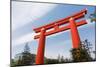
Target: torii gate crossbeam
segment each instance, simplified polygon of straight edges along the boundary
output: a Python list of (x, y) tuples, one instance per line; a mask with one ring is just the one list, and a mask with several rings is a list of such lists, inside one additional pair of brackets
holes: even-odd
[[(45, 44), (45, 40), (46, 36), (48, 36), (59, 32), (71, 29), (71, 33), (72, 39), (73, 48), (78, 48), (80, 43), (80, 39), (79, 34), (77, 28), (77, 27), (82, 25), (87, 24), (86, 20), (83, 20), (83, 19), (79, 21), (75, 21), (82, 18), (84, 18), (85, 14), (87, 13), (87, 9), (84, 9), (82, 10), (81, 11), (70, 16), (59, 20), (49, 24), (43, 26), (38, 28), (36, 28), (33, 30), (37, 33), (41, 33), (39, 34), (34, 36), (34, 39), (39, 39), (39, 43), (38, 48), (36, 59), (36, 64), (43, 64), (44, 62), (44, 58)], [(59, 26), (66, 24), (68, 24), (69, 22), (69, 25), (61, 27)], [(48, 30), (50, 30), (50, 31), (46, 31)], [(49, 29), (54, 29), (52, 30)]]

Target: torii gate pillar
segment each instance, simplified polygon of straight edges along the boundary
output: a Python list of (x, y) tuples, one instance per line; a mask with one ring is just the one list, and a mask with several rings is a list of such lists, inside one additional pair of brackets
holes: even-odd
[(45, 35), (45, 30), (46, 29), (42, 28), (40, 33), (39, 44), (37, 53), (36, 60), (36, 64), (44, 64), (44, 57), (45, 45), (45, 37), (44, 33)]
[(79, 34), (77, 28), (77, 26), (75, 22), (74, 18), (70, 18), (69, 21), (70, 22), (71, 34), (72, 38), (73, 48), (78, 48), (80, 43), (80, 39)]

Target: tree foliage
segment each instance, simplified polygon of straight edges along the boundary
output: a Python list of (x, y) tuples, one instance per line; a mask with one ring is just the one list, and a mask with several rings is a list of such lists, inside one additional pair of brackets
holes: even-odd
[(89, 15), (89, 17), (92, 23), (93, 21), (96, 22), (96, 12), (92, 13)]
[[(82, 42), (79, 44), (79, 48), (75, 48), (71, 49), (71, 52), (72, 58), (67, 59), (69, 58), (64, 58), (64, 56), (60, 55), (58, 55), (57, 59), (50, 58), (44, 57), (44, 64), (53, 64), (64, 63), (79, 62), (85, 62), (94, 60), (96, 60), (92, 58), (91, 55), (91, 50), (89, 50), (93, 47), (91, 47), (92, 45), (87, 39), (86, 40)], [(36, 56), (35, 54), (30, 53), (30, 49), (28, 45), (28, 44), (27, 42), (24, 48), (24, 51), (16, 55), (16, 58), (11, 60), (11, 66), (13, 67), (17, 66), (21, 66), (34, 65), (35, 64), (35, 60)]]
[[(37, 55), (30, 53), (30, 49), (28, 45), (28, 44), (27, 42), (24, 48), (24, 51), (21, 53), (17, 54), (15, 60), (16, 58), (15, 62), (13, 59), (12, 62), (12, 67), (15, 66), (22, 66), (33, 65), (35, 62), (35, 56)], [(18, 55), (18, 56), (17, 57), (17, 55)]]
[(89, 40), (85, 40), (84, 42), (80, 44), (79, 48), (73, 48), (71, 51), (72, 56), (73, 60), (73, 62), (83, 62), (92, 61), (93, 60), (90, 54), (90, 52), (89, 48), (90, 50), (89, 45), (92, 45), (87, 41)]

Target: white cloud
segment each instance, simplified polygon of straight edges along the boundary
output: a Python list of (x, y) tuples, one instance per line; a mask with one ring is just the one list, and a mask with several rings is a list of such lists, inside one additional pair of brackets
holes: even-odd
[(17, 2), (13, 1), (12, 4), (12, 29), (14, 30), (30, 22), (31, 21), (33, 21), (43, 16), (51, 10), (57, 6), (54, 4), (48, 4), (44, 3), (46, 4), (42, 3), (38, 3), (24, 2)]
[[(26, 25), (27, 24), (31, 21), (34, 21), (38, 19), (46, 14), (54, 8), (57, 6), (54, 4), (38, 3), (24, 2), (19, 2), (13, 1), (12, 4), (12, 31), (13, 31), (21, 27), (22, 26)], [(26, 42), (32, 41), (33, 40), (32, 36), (33, 38), (34, 33), (27, 33), (29, 34), (24, 34), (20, 37), (14, 40), (12, 40), (12, 44), (15, 45), (22, 44)]]
[(35, 39), (33, 38), (35, 33), (30, 33), (28, 34), (27, 34), (21, 37), (16, 39), (17, 40), (12, 40), (12, 45), (14, 46), (28, 42), (33, 41)]
[[(57, 6), (54, 4), (38, 3), (24, 2), (14, 2), (16, 1), (12, 2), (12, 30), (14, 30), (22, 26), (23, 26), (31, 21), (33, 21), (43, 16), (53, 9), (54, 8)], [(22, 43), (28, 42), (33, 40), (33, 38), (32, 38), (35, 33), (27, 33), (29, 34), (24, 34), (20, 37), (15, 40), (11, 41), (13, 42), (13, 45), (24, 44)], [(62, 31), (64, 32), (60, 32), (56, 34), (49, 36), (47, 37), (53, 37), (61, 34), (67, 31)], [(89, 23), (89, 18), (88, 21)]]

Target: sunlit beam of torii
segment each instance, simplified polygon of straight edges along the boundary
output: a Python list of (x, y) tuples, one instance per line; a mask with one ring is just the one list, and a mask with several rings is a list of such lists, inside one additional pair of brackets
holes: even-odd
[[(71, 33), (72, 39), (73, 48), (78, 48), (80, 43), (80, 37), (78, 32), (77, 27), (82, 25), (87, 24), (86, 20), (84, 20), (81, 18), (84, 18), (85, 14), (87, 14), (87, 9), (84, 9), (79, 12), (65, 18), (59, 20), (46, 25), (42, 26), (38, 28), (36, 28), (33, 30), (37, 33), (41, 33), (36, 35), (35, 34), (34, 39), (39, 39), (39, 43), (36, 57), (36, 64), (44, 64), (44, 56), (45, 46), (45, 42), (46, 36), (47, 36), (60, 32), (71, 29)], [(68, 23), (70, 24), (62, 27), (60, 27), (60, 26)], [(80, 20), (81, 21), (76, 22), (78, 21), (75, 20)], [(83, 20), (81, 20), (79, 19), (82, 19)], [(53, 30), (50, 30), (51, 29)]]

